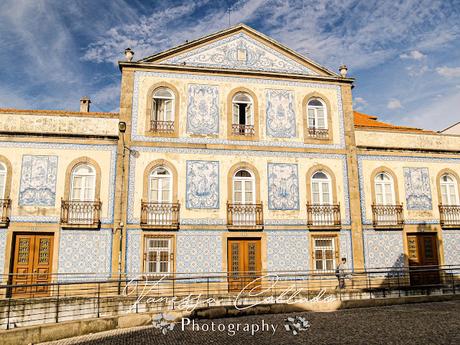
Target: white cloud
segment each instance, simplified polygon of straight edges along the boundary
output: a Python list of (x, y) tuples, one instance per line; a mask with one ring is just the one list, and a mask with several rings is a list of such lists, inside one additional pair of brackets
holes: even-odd
[(440, 67), (436, 68), (436, 71), (439, 75), (450, 78), (453, 77), (460, 77), (460, 67), (450, 67), (442, 66), (444, 67)]
[(417, 50), (416, 50), (409, 51), (411, 52), (401, 54), (400, 57), (402, 59), (420, 60), (426, 58), (426, 55)]
[(397, 109), (399, 109), (403, 107), (400, 101), (401, 100), (395, 99), (397, 98), (393, 98), (389, 100), (387, 104), (387, 108), (392, 110)]
[(426, 73), (429, 69), (427, 65), (423, 64), (414, 64), (416, 65), (407, 66), (406, 69), (408, 72), (409, 76), (414, 77), (420, 76)]
[(353, 102), (353, 106), (355, 110), (361, 110), (365, 108), (368, 104), (368, 103), (364, 98), (360, 97), (355, 97)]

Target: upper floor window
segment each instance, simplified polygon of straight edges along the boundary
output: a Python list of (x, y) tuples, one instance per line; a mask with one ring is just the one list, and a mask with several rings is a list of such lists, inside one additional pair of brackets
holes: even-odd
[(234, 203), (249, 204), (255, 204), (255, 178), (253, 173), (247, 170), (238, 170), (234, 176), (233, 181), (233, 199)]
[(160, 87), (155, 91), (153, 95), (151, 130), (155, 132), (174, 132), (174, 121), (175, 97), (173, 92), (169, 89), (165, 87)]
[(374, 180), (375, 194), (375, 201), (377, 205), (394, 205), (395, 203), (394, 182), (392, 177), (388, 174), (383, 172), (376, 175)]
[(7, 174), (7, 170), (6, 166), (2, 163), (0, 163), (0, 199), (4, 199), (5, 195), (6, 183)]
[(440, 180), (440, 184), (442, 201), (442, 205), (457, 205), (459, 204), (458, 199), (458, 188), (456, 179), (451, 175), (449, 174), (445, 174), (441, 176)]
[(71, 178), (71, 193), (70, 195), (71, 201), (94, 201), (95, 197), (96, 172), (94, 168), (90, 165), (84, 164), (80, 164), (75, 167), (72, 171)]
[(149, 177), (149, 185), (148, 196), (149, 202), (164, 203), (172, 203), (172, 175), (170, 171), (164, 167), (158, 167), (152, 171)]
[(311, 179), (311, 184), (312, 202), (313, 204), (326, 205), (332, 203), (332, 188), (331, 179), (325, 172), (319, 171), (314, 173)]
[(243, 92), (239, 92), (232, 98), (232, 133), (235, 135), (255, 135), (254, 126), (254, 103), (252, 97), (247, 93)]

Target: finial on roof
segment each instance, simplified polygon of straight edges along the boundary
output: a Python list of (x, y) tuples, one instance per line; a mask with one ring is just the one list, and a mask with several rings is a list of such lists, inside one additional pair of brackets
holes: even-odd
[(342, 64), (339, 68), (340, 75), (344, 78), (348, 75), (347, 74), (348, 69), (346, 65)]
[(132, 61), (134, 54), (134, 50), (133, 52), (130, 48), (126, 48), (124, 52), (125, 56), (127, 61)]

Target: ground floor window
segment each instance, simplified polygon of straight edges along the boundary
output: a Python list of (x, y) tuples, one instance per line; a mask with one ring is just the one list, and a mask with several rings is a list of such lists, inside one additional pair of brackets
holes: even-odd
[(322, 271), (326, 272), (330, 271), (334, 271), (336, 266), (336, 248), (337, 250), (336, 237), (314, 237), (313, 240), (314, 265), (314, 269), (318, 271)]
[(144, 255), (145, 259), (145, 273), (156, 274), (166, 274), (172, 272), (174, 258), (172, 248), (172, 238), (164, 237), (145, 237), (145, 251)]

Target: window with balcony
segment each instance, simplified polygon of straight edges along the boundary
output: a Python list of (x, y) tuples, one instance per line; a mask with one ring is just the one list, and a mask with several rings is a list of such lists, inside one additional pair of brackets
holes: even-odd
[(309, 101), (307, 107), (308, 129), (308, 135), (313, 138), (320, 139), (328, 139), (329, 137), (328, 127), (327, 112), (325, 103), (319, 98), (314, 98)]
[(146, 227), (171, 227), (176, 228), (178, 224), (179, 203), (173, 203), (173, 174), (167, 167), (161, 166), (152, 170), (148, 178), (148, 188), (147, 201), (142, 201), (141, 210), (141, 224)]
[(96, 170), (92, 165), (86, 164), (77, 164), (72, 170), (70, 178), (70, 192), (68, 200), (62, 200), (61, 211), (61, 223), (66, 225), (87, 226), (99, 226), (101, 204), (99, 200), (96, 200)]
[(440, 216), (440, 222), (443, 227), (460, 227), (460, 209), (458, 193), (458, 188), (457, 179), (451, 174), (446, 173), (441, 176), (439, 182), (440, 191), (441, 197), (441, 202), (439, 206)]
[(235, 94), (232, 100), (232, 134), (239, 136), (255, 136), (254, 119), (254, 102), (252, 98), (248, 93), (243, 92), (239, 92)]
[(403, 223), (402, 212), (403, 212), (402, 205), (398, 205), (396, 202), (395, 191), (395, 184), (392, 176), (385, 172), (379, 172), (374, 178), (374, 186), (375, 202), (372, 206), (374, 227), (402, 227)]
[(336, 241), (336, 237), (328, 236), (330, 237), (316, 237), (316, 235), (313, 239), (314, 266), (314, 270), (324, 273), (334, 272), (336, 267), (337, 246)]
[(169, 89), (165, 87), (160, 87), (153, 93), (151, 122), (150, 131), (157, 133), (173, 133), (175, 129), (174, 127), (175, 109), (175, 97), (173, 92)]
[(323, 171), (316, 171), (311, 178), (311, 203), (307, 204), (308, 225), (312, 227), (333, 227), (340, 226), (340, 209), (339, 205), (333, 203), (332, 188), (332, 181), (330, 175)]
[(173, 272), (173, 263), (174, 259), (172, 245), (172, 237), (155, 237), (149, 236), (145, 237), (144, 258), (144, 270), (146, 274), (159, 275), (169, 274)]
[(240, 169), (234, 175), (232, 179), (232, 187), (233, 189), (232, 202), (228, 204), (227, 208), (228, 214), (228, 224), (235, 227), (242, 226), (247, 226), (254, 227), (263, 225), (262, 212), (262, 204), (256, 202), (256, 182), (254, 173), (248, 170)]

